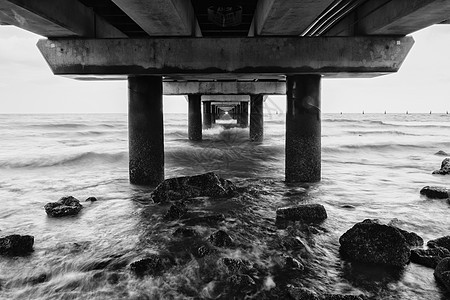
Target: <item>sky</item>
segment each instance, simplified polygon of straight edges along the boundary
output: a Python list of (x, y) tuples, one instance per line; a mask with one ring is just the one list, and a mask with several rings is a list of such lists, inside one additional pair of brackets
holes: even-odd
[[(322, 113), (359, 113), (363, 110), (367, 113), (399, 113), (408, 111), (412, 113), (429, 112), (447, 112), (450, 108), (450, 25), (436, 25), (412, 34), (416, 42), (398, 73), (370, 79), (323, 79), (322, 84)], [(0, 113), (127, 113), (127, 81), (79, 81), (53, 75), (36, 46), (37, 41), (42, 37), (13, 26), (0, 26)], [(183, 96), (164, 96), (164, 113), (187, 113), (187, 103)], [(271, 96), (264, 107), (284, 112), (286, 100), (284, 96)]]

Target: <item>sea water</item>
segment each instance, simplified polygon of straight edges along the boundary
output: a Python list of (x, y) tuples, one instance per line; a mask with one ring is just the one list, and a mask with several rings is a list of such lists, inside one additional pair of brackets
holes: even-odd
[[(314, 184), (287, 185), (284, 181), (285, 116), (281, 114), (265, 114), (264, 142), (250, 143), (248, 129), (216, 127), (203, 131), (203, 142), (190, 142), (187, 137), (187, 116), (183, 114), (166, 114), (164, 118), (165, 148), (165, 178), (213, 172), (236, 183), (241, 196), (217, 203), (206, 199), (194, 208), (209, 213), (223, 213), (227, 220), (214, 226), (196, 226), (204, 239), (217, 229), (225, 229), (236, 242), (248, 246), (234, 249), (222, 249), (214, 256), (246, 259), (265, 270), (257, 283), (258, 291), (249, 298), (262, 299), (283, 280), (294, 286), (307, 288), (318, 293), (364, 294), (375, 299), (448, 299), (443, 287), (435, 282), (432, 269), (411, 263), (399, 272), (377, 271), (354, 266), (339, 257), (339, 237), (356, 223), (368, 218), (376, 218), (386, 223), (393, 220), (398, 227), (421, 235), (425, 241), (450, 234), (449, 203), (445, 200), (429, 200), (420, 196), (419, 190), (426, 185), (449, 186), (450, 177), (431, 175), (432, 171), (439, 168), (444, 156), (435, 154), (440, 150), (450, 152), (450, 117), (445, 114), (322, 114), (322, 182)], [(29, 234), (35, 236), (34, 253), (23, 257), (0, 257), (0, 299), (183, 299), (222, 298), (227, 296), (212, 292), (216, 283), (224, 279), (224, 274), (208, 274), (203, 260), (181, 254), (184, 244), (171, 235), (179, 224), (162, 219), (169, 206), (153, 204), (149, 196), (154, 187), (135, 186), (128, 182), (128, 143), (126, 114), (87, 114), (83, 115), (0, 115), (0, 237), (12, 234)], [(276, 208), (300, 203), (319, 203), (325, 205), (329, 218), (311, 235), (294, 228), (280, 229), (275, 226)], [(300, 257), (305, 263), (305, 272), (295, 278), (276, 270), (277, 259), (290, 251), (274, 245), (274, 241), (289, 235), (297, 237), (307, 246), (308, 255)], [(181, 256), (180, 263), (160, 276), (135, 277), (130, 271), (129, 264), (152, 253), (162, 252)], [(81, 200), (84, 208), (78, 216), (64, 218), (48, 218), (42, 206), (69, 194)], [(98, 197), (98, 202), (83, 202), (90, 196)]]

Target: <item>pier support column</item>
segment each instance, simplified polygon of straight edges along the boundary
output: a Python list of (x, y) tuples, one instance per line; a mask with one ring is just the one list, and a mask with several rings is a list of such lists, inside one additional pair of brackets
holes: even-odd
[(263, 140), (264, 122), (263, 113), (263, 95), (252, 95), (250, 99), (250, 137), (251, 141), (259, 142)]
[(285, 171), (285, 176), (286, 182), (316, 182), (320, 181), (321, 175), (321, 126), (320, 103), (321, 75), (295, 75), (293, 76), (287, 76), (287, 101), (286, 124)]
[(216, 107), (215, 105), (211, 105), (211, 120), (212, 124), (216, 124), (217, 112)]
[(240, 120), (241, 118), (241, 122), (240, 124), (241, 128), (247, 128), (248, 126), (249, 119), (248, 118), (248, 102), (241, 102), (241, 115)]
[(236, 116), (237, 126), (240, 126), (241, 122), (241, 107), (240, 105), (236, 105), (235, 110), (236, 108)]
[(188, 134), (189, 140), (196, 141), (202, 141), (202, 127), (201, 104), (201, 95), (188, 95), (188, 103), (189, 108), (188, 117)]
[(128, 117), (129, 143), (129, 170), (130, 182), (133, 184), (150, 185), (156, 185), (164, 180), (164, 161), (163, 106), (163, 85), (161, 76), (130, 76), (128, 80), (129, 96)]
[(212, 126), (212, 120), (211, 107), (211, 103), (210, 101), (207, 101), (203, 102), (203, 128), (206, 129), (210, 129)]

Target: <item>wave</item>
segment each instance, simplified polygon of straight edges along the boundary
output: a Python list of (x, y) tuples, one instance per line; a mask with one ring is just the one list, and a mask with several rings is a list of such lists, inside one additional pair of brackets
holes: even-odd
[(100, 163), (107, 163), (111, 164), (127, 160), (128, 152), (110, 153), (86, 152), (77, 154), (53, 157), (49, 156), (36, 158), (27, 159), (23, 159), (4, 161), (0, 161), (0, 168), (16, 169), (25, 168), (38, 168), (60, 166), (76, 165), (80, 165)]
[(365, 144), (357, 145), (353, 144), (334, 146), (328, 146), (322, 147), (322, 151), (326, 153), (341, 152), (353, 151), (357, 150), (378, 151), (382, 151), (391, 150), (389, 151), (397, 150), (416, 149), (420, 149), (429, 148), (429, 145), (411, 144), (397, 144), (387, 143), (385, 144)]
[(395, 135), (414, 136), (423, 136), (419, 134), (408, 133), (400, 131), (398, 131), (392, 130), (394, 131), (386, 130), (375, 130), (373, 131), (347, 131), (348, 134), (365, 135), (378, 135), (382, 134), (391, 135)]
[(99, 124), (92, 124), (72, 123), (57, 123), (55, 124), (38, 124), (26, 125), (25, 127), (31, 128), (44, 129), (71, 129), (92, 128), (114, 128), (124, 126), (121, 124), (122, 125), (104, 124), (105, 123)]

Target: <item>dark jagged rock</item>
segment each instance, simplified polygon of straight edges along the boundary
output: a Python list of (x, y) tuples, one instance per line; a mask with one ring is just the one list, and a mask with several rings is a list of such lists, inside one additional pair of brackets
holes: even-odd
[(339, 241), (341, 245), (340, 250), (344, 257), (352, 261), (396, 266), (401, 267), (408, 263), (410, 256), (410, 248), (405, 238), (396, 227), (380, 224), (376, 221), (368, 219), (355, 225), (340, 237)]
[(411, 247), (409, 248), (414, 248), (423, 246), (424, 244), (423, 238), (420, 237), (420, 236), (413, 232), (409, 232), (405, 230), (401, 229), (397, 227), (393, 226), (395, 228), (405, 237), (407, 244)]
[(288, 270), (300, 272), (304, 270), (304, 265), (298, 260), (290, 256), (287, 256), (287, 255), (283, 257), (284, 263), (283, 269)]
[(332, 294), (326, 294), (321, 298), (324, 300), (364, 300), (368, 298), (363, 295), (350, 295)]
[(175, 220), (179, 219), (186, 214), (188, 210), (185, 204), (181, 202), (177, 202), (173, 204), (172, 204), (167, 212), (164, 217), (167, 220)]
[(244, 274), (238, 274), (230, 276), (227, 280), (227, 284), (229, 284), (230, 288), (233, 292), (233, 293), (237, 293), (241, 295), (246, 295), (251, 294), (256, 292), (257, 288), (255, 281), (249, 276)]
[(89, 197), (84, 201), (87, 202), (96, 202), (98, 199), (95, 197)]
[(433, 240), (428, 241), (427, 246), (431, 248), (440, 247), (446, 248), (446, 249), (450, 251), (450, 236), (446, 236)]
[(437, 265), (435, 270), (434, 273), (435, 278), (446, 287), (449, 292), (450, 290), (450, 258), (446, 258), (442, 260), (441, 260), (438, 265)]
[(425, 186), (425, 187), (421, 189), (420, 194), (425, 196), (431, 199), (445, 199), (449, 198), (450, 192), (448, 189), (442, 187), (432, 186)]
[(134, 262), (130, 264), (130, 268), (133, 273), (138, 276), (153, 275), (159, 275), (174, 265), (174, 262), (172, 258), (168, 256), (162, 256), (154, 254), (142, 259)]
[(298, 287), (294, 287), (289, 285), (287, 288), (290, 296), (294, 299), (297, 300), (320, 300), (319, 296), (314, 292), (306, 288)]
[(192, 226), (204, 224), (209, 225), (216, 225), (221, 222), (225, 220), (225, 216), (222, 214), (212, 214), (214, 215), (209, 215), (191, 218), (189, 219), (183, 220), (183, 223), (188, 226)]
[(446, 152), (442, 150), (439, 150), (439, 151), (435, 153), (435, 155), (442, 156), (449, 156), (450, 154), (449, 154)]
[(431, 268), (435, 268), (439, 262), (445, 258), (450, 257), (450, 251), (444, 248), (440, 247), (435, 247), (437, 248), (423, 249), (415, 249), (411, 250), (411, 256), (410, 258), (412, 262), (426, 266)]
[(24, 255), (28, 254), (33, 251), (34, 237), (30, 235), (9, 235), (0, 239), (0, 254), (5, 255)]
[(308, 248), (302, 240), (298, 237), (295, 237), (289, 236), (282, 239), (281, 244), (280, 246), (284, 249), (288, 251), (300, 251), (304, 250)]
[(237, 259), (229, 258), (225, 257), (220, 259), (220, 263), (224, 265), (228, 270), (231, 273), (245, 272), (249, 270), (250, 269), (249, 262), (241, 259)]
[(114, 285), (118, 283), (120, 279), (120, 275), (116, 273), (111, 273), (107, 278), (107, 282), (112, 285)]
[(209, 241), (210, 241), (212, 245), (219, 247), (228, 247), (233, 245), (233, 242), (230, 236), (226, 232), (222, 230), (219, 230), (215, 232), (209, 237)]
[(292, 206), (288, 207), (278, 208), (276, 212), (277, 218), (277, 222), (290, 221), (299, 221), (307, 223), (318, 223), (323, 221), (327, 218), (327, 214), (325, 209), (323, 205), (317, 204), (304, 204), (302, 205)]
[(216, 251), (215, 249), (207, 245), (200, 245), (202, 246), (194, 247), (192, 250), (192, 255), (197, 258), (202, 258), (208, 255), (215, 253)]
[(161, 203), (189, 198), (201, 197), (205, 196), (219, 198), (226, 197), (230, 197), (235, 194), (236, 188), (232, 182), (221, 178), (213, 172), (194, 176), (178, 177), (165, 180), (156, 187), (151, 196), (155, 203)]
[(50, 279), (50, 276), (44, 273), (31, 277), (27, 278), (26, 281), (26, 282), (30, 284), (35, 285), (46, 282)]
[(179, 227), (181, 228), (177, 228), (173, 233), (173, 236), (178, 237), (192, 237), (199, 236), (199, 234), (195, 229), (187, 227)]
[(450, 174), (450, 158), (446, 158), (442, 161), (441, 165), (441, 169), (440, 170), (436, 170), (431, 174), (446, 175)]
[(77, 199), (71, 196), (66, 196), (68, 197), (63, 197), (56, 202), (49, 203), (44, 206), (46, 212), (48, 216), (53, 217), (60, 217), (72, 215), (75, 215), (79, 213), (83, 207)]

